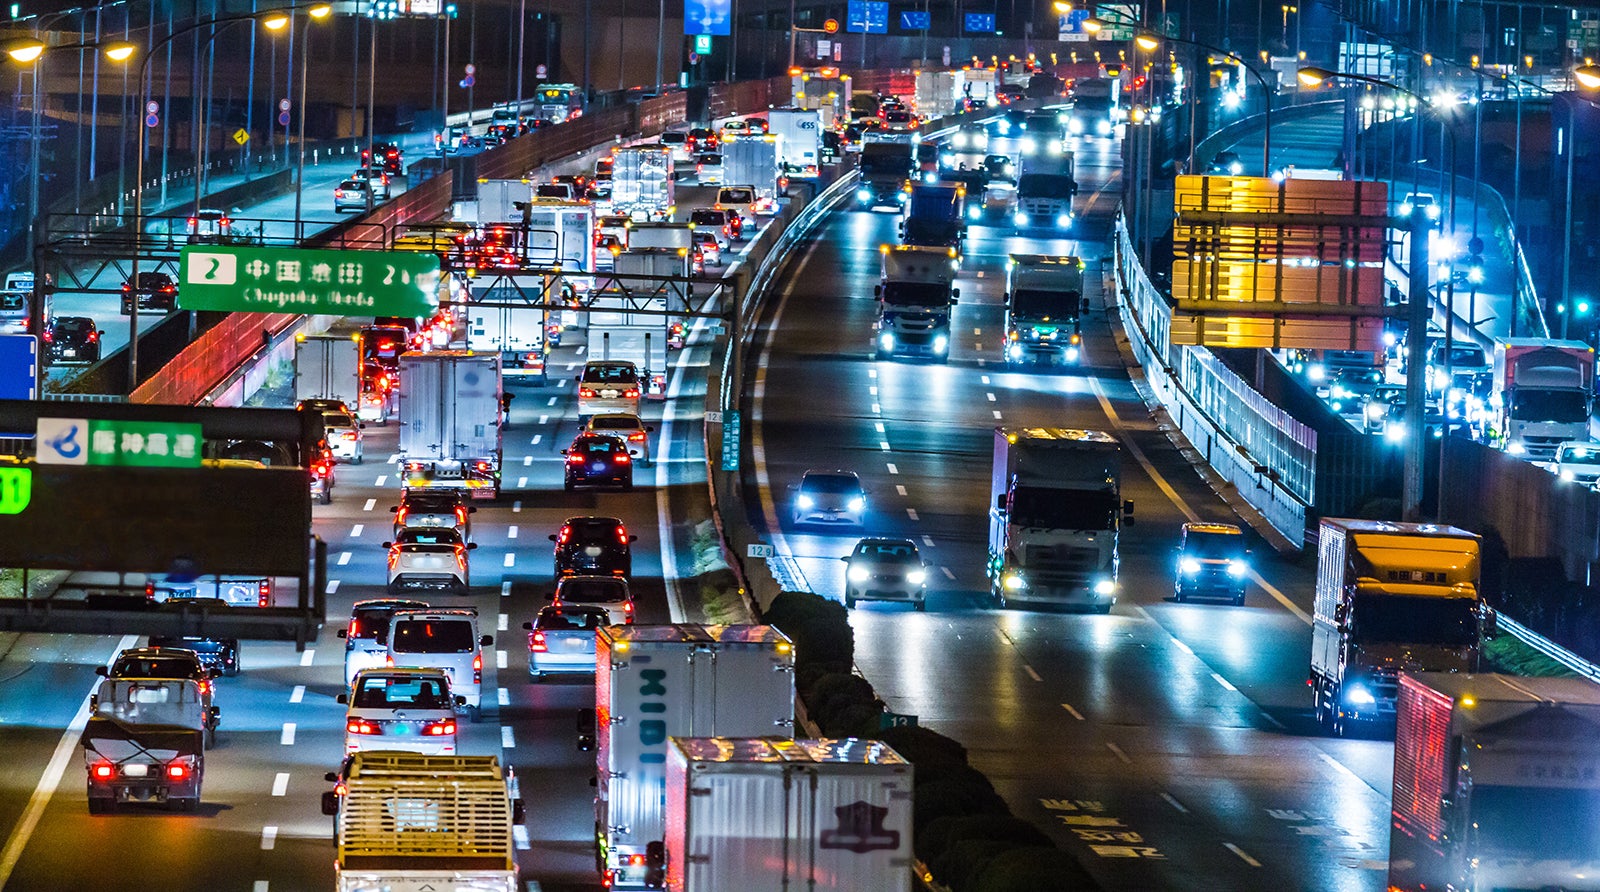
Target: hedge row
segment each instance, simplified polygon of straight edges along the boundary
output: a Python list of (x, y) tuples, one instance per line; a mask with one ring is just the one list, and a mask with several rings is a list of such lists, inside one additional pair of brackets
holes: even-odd
[(1099, 888), (1074, 860), (1032, 824), (1014, 816), (986, 776), (968, 763), (966, 748), (956, 741), (924, 727), (879, 728), (885, 705), (867, 680), (853, 673), (854, 641), (845, 606), (810, 593), (781, 592), (765, 612), (764, 620), (782, 630), (795, 644), (797, 694), (824, 737), (868, 737), (886, 742), (914, 765), (915, 781), (913, 816), (915, 852), (937, 882), (955, 892), (1090, 892)]

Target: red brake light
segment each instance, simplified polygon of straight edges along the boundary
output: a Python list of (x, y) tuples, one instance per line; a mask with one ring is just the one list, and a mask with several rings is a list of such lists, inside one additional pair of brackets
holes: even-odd
[(580, 397), (590, 399), (598, 397), (598, 393), (595, 389), (586, 387), (580, 387)]
[(115, 774), (115, 766), (109, 762), (101, 762), (94, 765), (92, 771), (94, 778), (101, 780), (110, 780)]
[(87, 341), (91, 343), (98, 342), (100, 335), (99, 330), (91, 330), (87, 336)]
[(639, 397), (639, 390), (636, 388), (632, 388), (624, 391), (624, 397), (630, 399), (635, 399)]
[(627, 864), (630, 866), (639, 866), (645, 864), (645, 855), (635, 854), (627, 857)]
[(559, 534), (557, 545), (565, 545), (569, 541), (571, 534), (571, 528), (564, 525)]
[(188, 223), (191, 227), (195, 226), (198, 222), (198, 217), (188, 217)]
[(575, 452), (568, 455), (567, 460), (568, 464), (580, 464), (584, 461), (584, 457), (580, 454)]
[(547, 652), (547, 647), (545, 633), (541, 630), (535, 630), (530, 636), (529, 646), (530, 652)]
[(475, 671), (480, 671), (482, 667), (482, 657), (480, 653), (474, 656), (473, 666)]
[(631, 460), (630, 456), (624, 453), (620, 453), (615, 456), (616, 463), (621, 464), (629, 463)]
[(465, 506), (458, 505), (455, 509), (455, 513), (457, 518), (458, 523), (464, 524), (467, 519), (467, 510)]
[(270, 606), (271, 596), (271, 585), (270, 580), (264, 580), (258, 584), (258, 605), (264, 608)]
[(168, 778), (175, 780), (181, 780), (187, 777), (189, 773), (189, 768), (185, 763), (179, 762), (175, 762), (169, 764), (166, 768), (166, 774)]
[(644, 441), (645, 437), (644, 432), (635, 432), (629, 435), (628, 439), (631, 441)]
[(454, 735), (456, 732), (456, 724), (454, 720), (447, 719), (431, 723), (424, 727), (424, 735), (429, 736), (443, 736)]
[(42, 334), (42, 339), (45, 343), (49, 343), (53, 342), (53, 331), (50, 329), (45, 329)]
[(619, 524), (616, 529), (617, 538), (619, 543), (623, 544), (627, 544), (628, 540), (628, 535), (625, 526)]
[(350, 719), (347, 723), (346, 731), (351, 734), (364, 735), (370, 735), (378, 733), (378, 727), (372, 723), (362, 719)]

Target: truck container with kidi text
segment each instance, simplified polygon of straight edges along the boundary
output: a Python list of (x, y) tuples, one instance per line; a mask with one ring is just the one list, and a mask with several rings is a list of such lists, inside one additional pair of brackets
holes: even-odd
[(882, 258), (882, 278), (875, 290), (878, 307), (872, 333), (875, 356), (879, 359), (900, 356), (947, 362), (950, 354), (953, 306), (957, 303), (960, 291), (953, 286), (959, 256), (956, 249), (905, 245), (880, 247)]
[(1589, 422), (1595, 370), (1594, 350), (1581, 341), (1528, 338), (1513, 338), (1495, 342), (1493, 357), (1493, 389), (1489, 404), (1496, 413), (1496, 429), (1506, 452), (1540, 461), (1550, 461), (1561, 442), (1589, 439)]
[(1077, 364), (1081, 358), (1081, 316), (1088, 302), (1083, 293), (1083, 261), (1076, 257), (1034, 254), (1013, 254), (1008, 257), (1005, 299), (1005, 358), (1010, 365), (1033, 363), (1055, 365)]
[(501, 468), (502, 381), (500, 353), (450, 350), (425, 353), (407, 352), (400, 357), (401, 380), (399, 453), (403, 487), (407, 490), (457, 489), (473, 499), (491, 499), (499, 495)]
[(294, 396), (297, 403), (309, 399), (338, 400), (355, 413), (361, 405), (361, 349), (358, 335), (354, 337), (328, 335), (314, 336), (298, 335), (295, 340), (294, 373)]
[(1473, 672), (1479, 661), (1483, 606), (1479, 589), (1479, 536), (1452, 526), (1333, 518), (1323, 518), (1320, 523), (1310, 676), (1317, 720), (1324, 730), (1335, 735), (1393, 720), (1400, 672)]
[(598, 862), (607, 889), (643, 889), (648, 878), (659, 882), (662, 868), (658, 845), (665, 837), (666, 767), (671, 736), (792, 737), (794, 709), (793, 644), (780, 632), (771, 626), (641, 625), (608, 626), (597, 630), (596, 719), (597, 789), (595, 835)]
[(790, 890), (837, 890), (841, 892), (909, 892), (912, 874), (912, 765), (884, 743), (868, 740), (794, 740), (673, 737), (669, 750), (667, 791), (666, 888), (671, 892), (786, 892)]
[(1054, 428), (995, 428), (987, 570), (993, 598), (1000, 607), (1021, 603), (1067, 606), (1109, 613), (1118, 592), (1120, 528), (1133, 523), (1133, 502), (1121, 499), (1121, 447), (1115, 437), (1101, 431)]
[(916, 165), (913, 145), (907, 141), (886, 141), (872, 140), (863, 142), (859, 160), (860, 184), (857, 191), (857, 202), (860, 207), (870, 209), (885, 207), (897, 210), (908, 200), (910, 180)]
[(1406, 673), (1399, 680), (1387, 888), (1396, 892), (1432, 892), (1436, 890), (1600, 890), (1600, 738), (1600, 686), (1582, 678), (1535, 678), (1494, 675)]

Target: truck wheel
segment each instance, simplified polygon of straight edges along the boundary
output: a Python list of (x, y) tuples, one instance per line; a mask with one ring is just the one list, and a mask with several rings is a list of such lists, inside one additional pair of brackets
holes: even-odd
[(849, 609), (853, 609), (856, 605), (856, 599), (854, 596), (847, 594), (845, 598), (845, 606)]
[(481, 706), (469, 706), (468, 710), (470, 721), (475, 724), (480, 722), (482, 717), (482, 710)]
[(926, 612), (926, 604), (925, 600), (919, 600), (915, 602), (915, 610), (919, 612)]

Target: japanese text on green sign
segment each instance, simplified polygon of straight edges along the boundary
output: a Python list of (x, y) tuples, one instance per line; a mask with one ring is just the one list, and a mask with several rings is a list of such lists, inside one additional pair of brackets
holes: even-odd
[(202, 429), (198, 424), (70, 418), (41, 418), (37, 422), (37, 461), (42, 464), (197, 468), (201, 466)]
[(196, 245), (182, 249), (178, 304), (183, 310), (205, 310), (429, 317), (437, 307), (439, 256), (428, 253)]

